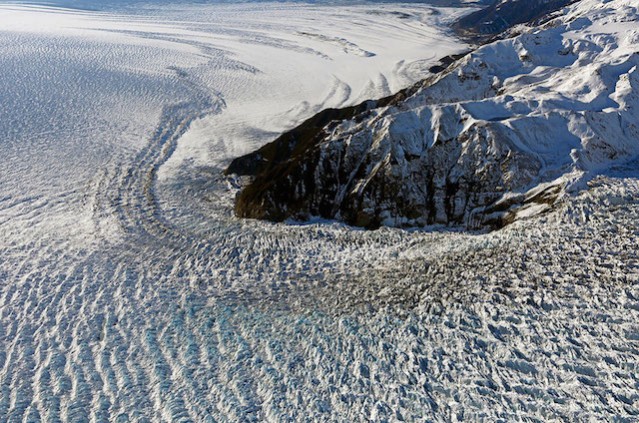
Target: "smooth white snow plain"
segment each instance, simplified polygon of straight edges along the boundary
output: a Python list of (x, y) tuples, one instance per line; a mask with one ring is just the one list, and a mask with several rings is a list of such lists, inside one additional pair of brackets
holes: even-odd
[(468, 48), (446, 32), (444, 25), (464, 10), (409, 5), (323, 6), (283, 4), (148, 7), (124, 13), (78, 11), (38, 6), (0, 5), (0, 421), (303, 421), (534, 420), (606, 418), (633, 421), (639, 399), (639, 264), (636, 253), (639, 230), (639, 188), (633, 163), (591, 183), (584, 193), (567, 199), (555, 212), (489, 234), (382, 229), (371, 233), (329, 222), (289, 225), (237, 220), (232, 215), (233, 184), (219, 174), (230, 158), (255, 148), (321, 108), (345, 105), (391, 93), (421, 78), (438, 57)]

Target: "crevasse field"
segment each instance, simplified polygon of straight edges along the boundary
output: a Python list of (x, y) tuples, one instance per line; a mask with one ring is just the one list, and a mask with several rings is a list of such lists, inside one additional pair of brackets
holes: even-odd
[(220, 174), (231, 158), (253, 150), (323, 108), (344, 106), (393, 93), (424, 77), (440, 57), (469, 48), (451, 36), (445, 25), (467, 10), (414, 4), (316, 5), (286, 3), (122, 5), (93, 11), (1, 2), (0, 19), (0, 422), (259, 421), (411, 421), (588, 419), (606, 416), (633, 422), (639, 400), (639, 264), (634, 253), (639, 229), (639, 184), (624, 171), (592, 181), (590, 190), (564, 202), (557, 211), (491, 234), (469, 234), (435, 228), (427, 231), (380, 230), (368, 232), (329, 222), (274, 224), (236, 219), (231, 212), (236, 183)]

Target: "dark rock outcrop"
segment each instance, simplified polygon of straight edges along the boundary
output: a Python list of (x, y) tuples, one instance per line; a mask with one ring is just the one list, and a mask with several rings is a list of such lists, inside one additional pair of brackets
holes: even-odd
[[(417, 112), (395, 110), (387, 115), (374, 111), (363, 112), (347, 124), (356, 126), (348, 131), (341, 125), (328, 126), (311, 138), (297, 143), (293, 137), (279, 144), (272, 144), (266, 149), (275, 160), (266, 162), (262, 153), (245, 157), (235, 162), (230, 169), (257, 170), (252, 181), (238, 195), (235, 208), (237, 216), (280, 221), (290, 218), (304, 220), (314, 216), (342, 220), (351, 225), (373, 228), (381, 226), (420, 226), (435, 224), (480, 226), (487, 223), (493, 226), (501, 226), (506, 215), (502, 213), (490, 219), (473, 217), (473, 209), (493, 204), (507, 192), (528, 185), (539, 172), (541, 165), (536, 159), (512, 148), (500, 124), (487, 123), (477, 124), (464, 131), (465, 117), (458, 109), (436, 107)], [(441, 120), (434, 130), (427, 129), (435, 114), (440, 113)], [(278, 150), (295, 151), (284, 159), (277, 155)], [(246, 168), (246, 164), (256, 165), (261, 159), (261, 166)], [(489, 212), (508, 211), (495, 208)]]

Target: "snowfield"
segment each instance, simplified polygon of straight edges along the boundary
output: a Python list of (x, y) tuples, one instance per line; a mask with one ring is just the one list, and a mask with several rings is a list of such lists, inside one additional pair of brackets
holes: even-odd
[[(388, 94), (419, 80), (438, 58), (467, 49), (443, 27), (466, 10), (412, 5), (323, 6), (276, 4), (171, 6), (116, 12), (95, 12), (4, 4), (0, 6), (0, 392), (0, 421), (141, 421), (337, 421), (600, 420), (635, 421), (639, 416), (639, 188), (637, 161), (615, 164), (578, 195), (567, 196), (553, 212), (515, 223), (502, 231), (486, 234), (456, 232), (437, 227), (421, 231), (389, 229), (363, 231), (331, 222), (285, 225), (235, 219), (231, 211), (235, 186), (220, 173), (231, 158), (250, 151), (322, 108), (340, 106)], [(609, 37), (614, 52), (616, 36), (638, 28), (631, 2), (584, 0), (568, 16), (590, 13), (591, 22), (573, 20), (572, 44), (586, 44)], [(618, 108), (635, 108), (636, 88), (630, 83), (615, 90)]]

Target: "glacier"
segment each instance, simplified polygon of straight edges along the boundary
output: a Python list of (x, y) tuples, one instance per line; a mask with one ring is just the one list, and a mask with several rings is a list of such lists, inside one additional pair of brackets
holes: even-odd
[[(390, 94), (417, 82), (441, 57), (466, 51), (469, 46), (454, 37), (447, 26), (470, 10), (414, 4), (319, 5), (267, 3), (142, 6), (108, 11), (1, 3), (0, 8), (0, 388), (0, 421), (183, 421), (413, 421), (610, 419), (633, 421), (638, 415), (639, 263), (636, 252), (639, 216), (637, 163), (629, 160), (583, 181), (584, 188), (565, 198), (550, 212), (524, 219), (493, 233), (475, 233), (437, 226), (424, 229), (366, 231), (327, 220), (278, 224), (235, 218), (232, 205), (239, 183), (221, 173), (232, 158), (253, 151), (323, 108), (342, 107)], [(588, 7), (614, 20), (623, 31), (634, 28), (629, 11), (633, 2), (584, 1), (566, 12), (576, 17)], [(620, 84), (612, 108), (632, 103), (633, 86)]]

